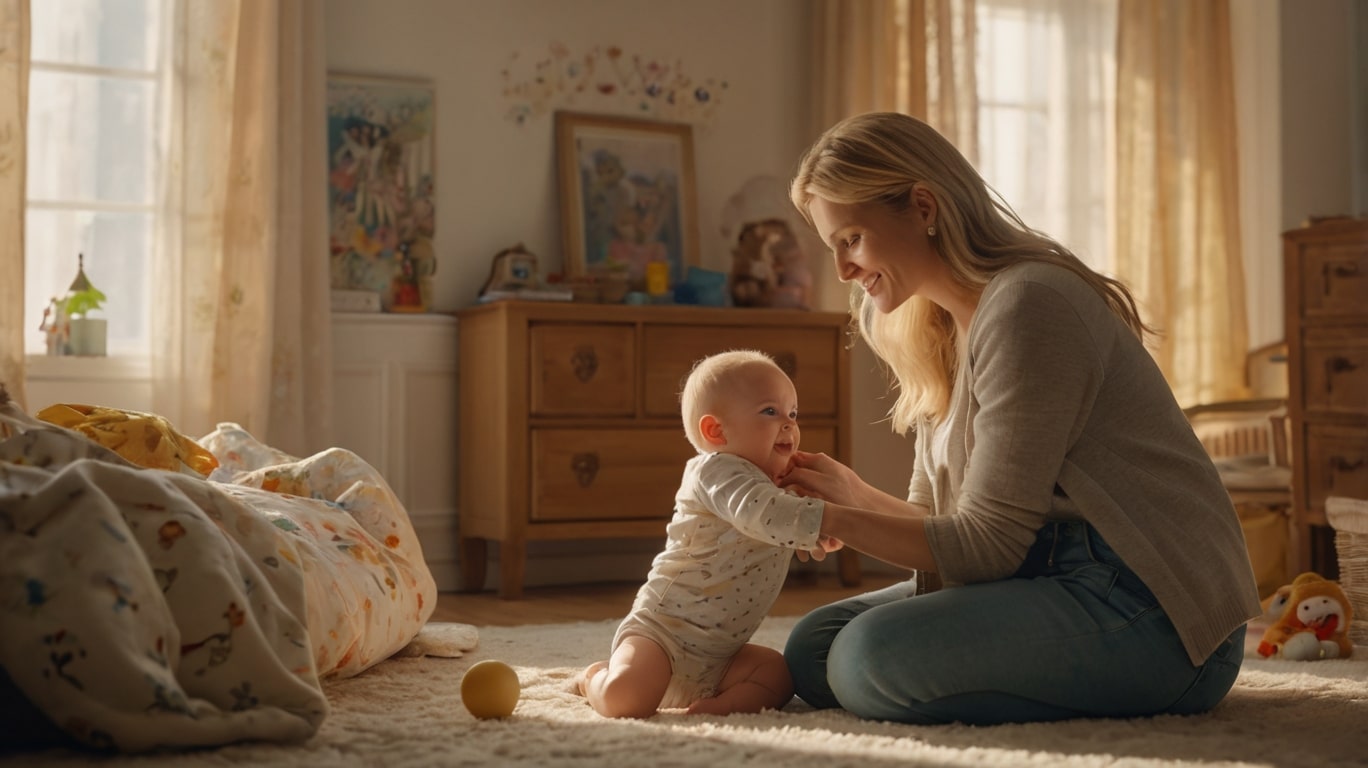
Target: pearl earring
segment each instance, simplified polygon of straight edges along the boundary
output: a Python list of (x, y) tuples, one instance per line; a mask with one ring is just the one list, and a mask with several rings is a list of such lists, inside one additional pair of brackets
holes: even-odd
[(933, 224), (927, 228), (927, 235), (930, 237), (935, 237), (937, 233), (936, 229)]

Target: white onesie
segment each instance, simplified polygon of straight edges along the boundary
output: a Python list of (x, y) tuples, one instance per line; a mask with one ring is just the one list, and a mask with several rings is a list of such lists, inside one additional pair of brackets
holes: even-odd
[(614, 651), (625, 636), (640, 635), (656, 641), (671, 658), (673, 675), (660, 707), (676, 709), (713, 696), (731, 658), (747, 643), (775, 601), (785, 581), (794, 549), (815, 549), (825, 502), (801, 497), (777, 487), (758, 467), (741, 457), (714, 453), (697, 455), (687, 463), (677, 496), (674, 515), (668, 526), (666, 547), (654, 560), (648, 578), (638, 592), (632, 610), (619, 627), (613, 641)]

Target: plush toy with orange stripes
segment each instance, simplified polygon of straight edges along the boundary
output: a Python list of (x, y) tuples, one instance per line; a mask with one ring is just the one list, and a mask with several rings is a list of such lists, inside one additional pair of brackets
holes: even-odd
[(1352, 617), (1352, 605), (1339, 584), (1308, 571), (1296, 577), (1292, 583), (1279, 589), (1265, 601), (1265, 613), (1273, 622), (1265, 632), (1257, 650), (1261, 657), (1293, 660), (1308, 660), (1344, 658), (1353, 654), (1353, 644), (1347, 634)]

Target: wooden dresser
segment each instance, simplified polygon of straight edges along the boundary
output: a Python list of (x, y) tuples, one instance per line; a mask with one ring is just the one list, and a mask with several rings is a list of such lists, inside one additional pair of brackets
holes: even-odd
[(1286, 331), (1289, 353), (1289, 408), (1293, 478), (1293, 507), (1301, 571), (1313, 570), (1332, 579), (1337, 576), (1333, 531), (1327, 524), (1324, 501), (1328, 495), (1368, 499), (1368, 219), (1330, 219), (1284, 233)]
[[(848, 338), (846, 314), (777, 310), (504, 301), (459, 311), (460, 516), (458, 537), (462, 589), (477, 591), (485, 584), (487, 543), (500, 543), (499, 594), (508, 599), (522, 595), (528, 541), (644, 537), (662, 539), (685, 462), (694, 452), (679, 423), (678, 392), (694, 361), (709, 354), (735, 348), (755, 348), (769, 353), (794, 380), (798, 394), (803, 450), (824, 452), (849, 463), (851, 442)], [(842, 580), (850, 585), (860, 581), (857, 555), (843, 551), (839, 558)]]

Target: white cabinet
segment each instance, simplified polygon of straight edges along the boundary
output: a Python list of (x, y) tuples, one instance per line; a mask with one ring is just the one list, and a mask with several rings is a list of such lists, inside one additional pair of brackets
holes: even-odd
[(458, 464), (457, 381), (457, 322), (453, 316), (441, 314), (334, 313), (332, 321), (334, 352), (334, 444), (352, 450), (380, 470), (408, 511), (440, 591), (454, 590), (457, 584), (456, 553), (458, 494), (456, 470)]

